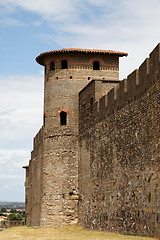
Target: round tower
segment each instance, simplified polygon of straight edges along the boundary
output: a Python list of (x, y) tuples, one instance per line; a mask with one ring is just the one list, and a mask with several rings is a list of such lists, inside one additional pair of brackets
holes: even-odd
[[(76, 49), (68, 49), (56, 50), (40, 54), (36, 59), (37, 62), (45, 67), (44, 100), (44, 122), (43, 127), (39, 134), (35, 139), (33, 152), (29, 167), (28, 180), (28, 184), (33, 187), (28, 187), (27, 197), (30, 204), (30, 207), (28, 203), (28, 215), (34, 216), (39, 209), (39, 220), (28, 220), (28, 224), (32, 225), (51, 226), (58, 226), (66, 224), (71, 224), (77, 222), (78, 192), (78, 110), (78, 94), (92, 79), (107, 80), (118, 80), (119, 76), (119, 57), (128, 55), (126, 53), (104, 50)], [(33, 185), (38, 187), (36, 191), (34, 190)], [(35, 168), (35, 174), (32, 172)]]
[(44, 124), (46, 127), (63, 125), (64, 123), (61, 122), (61, 118), (65, 117), (65, 115), (61, 115), (61, 111), (66, 113), (66, 125), (70, 126), (73, 125), (77, 125), (77, 116), (78, 106), (77, 108), (78, 101), (77, 94), (90, 80), (94, 79), (115, 80), (119, 80), (119, 57), (122, 56), (127, 55), (126, 53), (107, 50), (75, 49), (69, 49), (56, 50), (40, 54), (36, 59), (37, 62), (45, 67), (45, 77), (44, 110)]

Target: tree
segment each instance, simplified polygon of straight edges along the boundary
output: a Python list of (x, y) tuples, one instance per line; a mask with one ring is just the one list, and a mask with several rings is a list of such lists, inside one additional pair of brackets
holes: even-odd
[(25, 216), (25, 211), (23, 211), (22, 213), (23, 219)]
[(13, 208), (9, 211), (12, 213), (16, 213), (17, 211), (17, 210)]
[(8, 220), (19, 220), (17, 214), (16, 213), (12, 213), (8, 215)]
[(7, 209), (4, 207), (1, 208), (1, 213), (7, 212)]
[(21, 214), (17, 214), (18, 220), (22, 220), (23, 218)]

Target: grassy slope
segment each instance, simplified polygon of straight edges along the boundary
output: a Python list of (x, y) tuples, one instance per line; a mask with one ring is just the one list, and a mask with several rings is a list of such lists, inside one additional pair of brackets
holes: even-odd
[(115, 233), (102, 232), (92, 231), (88, 231), (83, 229), (79, 226), (71, 226), (56, 228), (34, 228), (28, 227), (24, 226), (26, 227), (16, 227), (7, 229), (0, 232), (0, 240), (52, 240), (154, 240), (152, 239), (157, 240), (157, 238), (130, 236), (117, 234)]

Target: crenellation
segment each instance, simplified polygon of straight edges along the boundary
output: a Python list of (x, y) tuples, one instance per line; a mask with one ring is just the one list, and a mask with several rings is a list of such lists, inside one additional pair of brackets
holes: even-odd
[[(145, 94), (154, 83), (153, 78), (157, 79), (158, 76), (154, 77), (156, 72), (156, 76), (160, 68), (156, 69), (154, 67), (154, 73), (152, 73), (152, 77), (151, 78), (149, 70), (151, 63), (151, 59), (147, 58), (140, 67), (141, 68), (137, 69), (131, 73), (128, 77), (119, 83), (119, 87), (117, 89), (111, 90), (111, 94), (109, 91), (108, 95), (107, 102), (111, 104), (106, 104), (108, 114), (112, 114), (116, 109), (119, 109), (125, 106), (125, 105), (137, 100)], [(154, 56), (155, 56), (157, 52), (157, 48), (156, 47), (154, 51)], [(115, 100), (116, 98), (117, 100), (118, 101), (113, 101), (113, 95)], [(149, 55), (152, 56), (153, 53)], [(158, 67), (158, 63), (156, 66)], [(153, 56), (152, 59), (153, 61)]]
[[(119, 86), (117, 90), (117, 106), (118, 108), (122, 107), (125, 101), (125, 98), (126, 94), (124, 94), (124, 83), (126, 82), (122, 81), (119, 83)], [(127, 81), (127, 89), (129, 92), (128, 83), (128, 78)]]
[(117, 104), (116, 106), (117, 100), (115, 100), (115, 92), (113, 88), (107, 95), (106, 98), (107, 96), (107, 103), (108, 103), (106, 107), (108, 108), (106, 109), (108, 114), (110, 114), (108, 115), (112, 114), (112, 112), (114, 109), (115, 107), (116, 109)]
[(153, 75), (153, 72), (157, 71), (160, 67), (160, 44), (158, 44), (150, 54), (149, 56), (150, 60), (150, 71)]
[(104, 96), (100, 98), (99, 103), (99, 121), (103, 121), (105, 118), (105, 107), (106, 109), (105, 102), (106, 102), (105, 99), (106, 96)]
[(147, 63), (147, 59), (146, 59), (139, 68), (139, 87), (143, 93), (143, 91), (146, 91), (146, 86), (148, 81), (149, 75), (147, 73), (147, 68), (148, 64)]
[(130, 74), (127, 78), (127, 91), (125, 95), (125, 101), (126, 103), (134, 101), (135, 94), (137, 94), (137, 86), (136, 82), (137, 78), (137, 72), (136, 70)]

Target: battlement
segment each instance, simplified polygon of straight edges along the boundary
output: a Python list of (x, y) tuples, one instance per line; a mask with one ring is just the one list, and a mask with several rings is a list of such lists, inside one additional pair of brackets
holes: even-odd
[[(113, 88), (106, 94), (102, 95), (104, 92), (104, 80), (93, 80), (80, 92), (79, 97), (80, 98), (79, 102), (80, 106), (79, 105), (80, 115), (80, 131), (85, 128), (87, 128), (91, 125), (97, 122), (101, 122), (103, 120), (108, 116), (112, 115), (116, 111), (118, 111), (125, 106), (137, 100), (145, 95), (146, 93), (155, 83), (159, 77), (160, 69), (160, 44), (158, 44), (154, 50), (150, 53), (149, 57), (143, 62), (139, 68), (134, 71), (124, 80), (119, 82), (118, 87), (113, 86)], [(105, 81), (105, 85), (109, 85), (109, 82)]]

